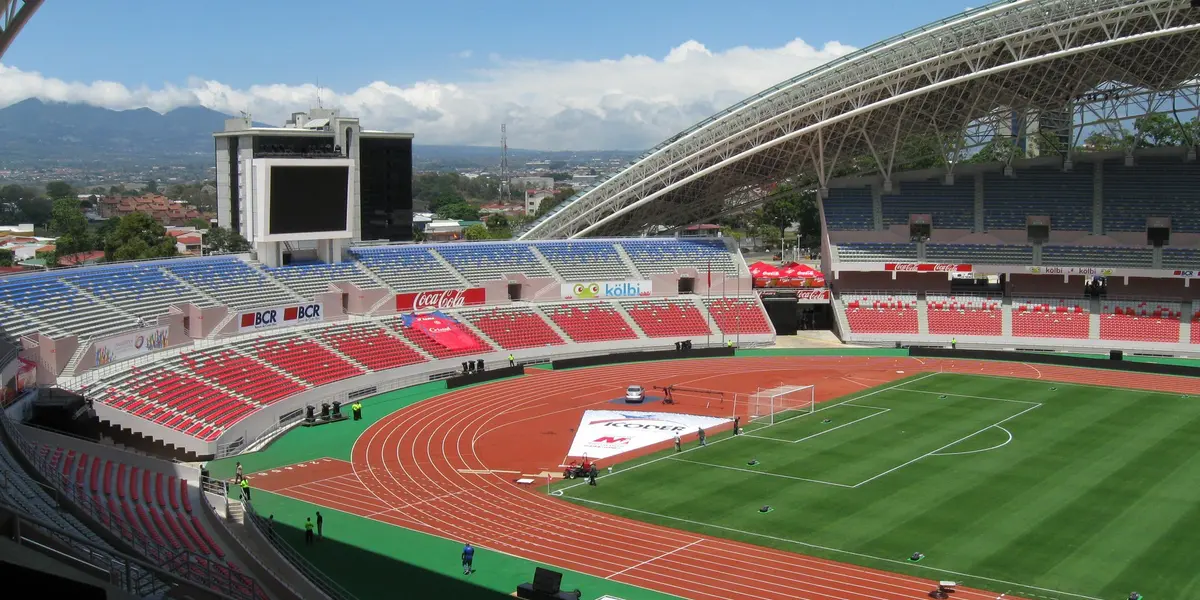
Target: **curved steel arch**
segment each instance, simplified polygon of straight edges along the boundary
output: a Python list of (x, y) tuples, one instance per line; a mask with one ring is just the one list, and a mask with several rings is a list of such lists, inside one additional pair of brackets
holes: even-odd
[(520, 240), (638, 233), (656, 225), (681, 226), (763, 201), (774, 183), (787, 180), (822, 189), (830, 178), (867, 163), (887, 184), (907, 141), (922, 136), (936, 140), (940, 162), (951, 174), (956, 163), (996, 136), (1025, 136), (1053, 115), (1071, 137), (1088, 127), (1113, 126), (1131, 118), (1134, 112), (1154, 112), (1166, 99), (1183, 100), (1187, 110), (1200, 109), (1200, 98), (1192, 81), (1200, 71), (1200, 9), (1192, 9), (1188, 0), (1017, 0), (996, 3), (931, 25), (866, 48), (762, 92), (667, 140), (628, 168), (593, 189), (570, 200), (529, 228)]
[(11, 45), (16, 36), (40, 6), (44, 0), (0, 0), (0, 58), (2, 58), (6, 51)]

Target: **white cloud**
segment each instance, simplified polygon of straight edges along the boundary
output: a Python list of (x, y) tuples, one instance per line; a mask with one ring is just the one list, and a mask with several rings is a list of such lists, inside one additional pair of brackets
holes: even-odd
[(473, 54), (472, 50), (467, 49), (456, 53), (453, 56), (457, 58), (464, 59), (470, 58)]
[[(360, 117), (365, 127), (415, 132), (418, 144), (496, 144), (501, 123), (507, 123), (510, 147), (548, 149), (640, 149), (649, 147), (745, 97), (854, 50), (834, 41), (818, 49), (798, 38), (781, 47), (764, 49), (739, 47), (716, 53), (692, 39), (670, 50), (662, 60), (640, 55), (593, 61), (511, 60), (491, 55), (487, 67), (458, 82), (422, 81), (405, 84), (377, 81), (352, 91), (320, 90), (323, 103)], [(315, 85), (264, 84), (238, 90), (218, 81), (191, 78), (183, 85), (167, 84), (160, 88), (130, 88), (114, 82), (67, 82), (0, 64), (0, 107), (34, 96), (47, 101), (83, 102), (115, 109), (146, 107), (162, 112), (181, 106), (200, 105), (231, 114), (249, 110), (257, 121), (281, 124), (291, 112), (309, 107), (317, 93)]]

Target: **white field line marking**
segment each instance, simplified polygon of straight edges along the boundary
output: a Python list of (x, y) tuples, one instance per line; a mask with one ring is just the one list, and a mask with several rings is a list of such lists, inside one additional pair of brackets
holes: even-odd
[(1000, 426), (992, 426), (1003, 431), (1008, 435), (1007, 439), (998, 445), (987, 448), (969, 451), (942, 453), (936, 453), (931, 456), (952, 456), (965, 455), (985, 452), (998, 449), (1005, 446), (1013, 440), (1013, 434), (1005, 428)]
[(1040, 405), (1041, 403), (1036, 402), (1002, 398), (988, 397), (951, 393), (925, 390), (901, 389), (897, 391), (913, 393), (920, 393), (922, 394), (964, 398), (1000, 402), (1015, 403), (1029, 405)]
[(856, 487), (850, 485), (806, 478), (763, 471), (759, 471), (743, 468), (678, 458), (671, 456), (672, 460), (705, 466), (749, 473), (754, 475), (769, 476), (814, 483), (846, 488), (851, 488)]
[(859, 487), (926, 458), (954, 445), (972, 438), (994, 427), (997, 427), (1007, 422), (1042, 406), (1042, 404), (1036, 404), (1016, 414), (981, 429), (928, 453), (911, 460), (905, 463), (876, 475), (853, 486), (855, 488)]
[(448, 493), (408, 503), (402, 506), (398, 506), (384, 510), (377, 511), (366, 516), (371, 517), (390, 512), (397, 511), (401, 511), (411, 507), (418, 506), (460, 495), (471, 490), (460, 490), (462, 491)]
[[(792, 440), (768, 436), (749, 434), (744, 434), (748, 437), (794, 444), (808, 440), (854, 424), (861, 421), (880, 415), (891, 410), (891, 409), (871, 407), (862, 407), (865, 408), (871, 408), (879, 411), (874, 413), (829, 429), (798, 439)], [(852, 407), (858, 405), (848, 405)]]
[(677, 553), (697, 544), (701, 543), (704, 539), (697, 539), (685, 545), (659, 555), (605, 577), (604, 579), (609, 580), (615, 577), (671, 555)]
[[(841, 402), (820, 408), (810, 413), (806, 413), (800, 417), (810, 415), (884, 392), (895, 389), (933, 376), (938, 373), (932, 372), (888, 387), (881, 388)], [(623, 473), (676, 456), (676, 453), (663, 456), (597, 477), (597, 479), (614, 476)], [(554, 490), (556, 496), (562, 496), (566, 490), (586, 484), (585, 481)], [(729, 436), (713, 441), (710, 446), (719, 443), (739, 438), (744, 436)], [(691, 452), (697, 450), (700, 446), (694, 446), (678, 454)], [(754, 430), (758, 431), (774, 425), (765, 425)]]
[(809, 543), (766, 534), (651, 512), (602, 502), (582, 497), (569, 497), (574, 501), (581, 502), (683, 523), (791, 544), (817, 550), (910, 567), (950, 575), (957, 578), (979, 580), (1027, 589), (1088, 600), (1104, 600), (1096, 597), (1023, 584), (1009, 581), (933, 567), (923, 563), (914, 563), (910, 561), (879, 557), (867, 554)]

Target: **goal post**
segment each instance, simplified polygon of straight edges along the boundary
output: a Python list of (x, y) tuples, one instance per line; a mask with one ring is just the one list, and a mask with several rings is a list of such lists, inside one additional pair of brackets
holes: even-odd
[(764, 424), (772, 424), (815, 411), (815, 385), (780, 385), (769, 389), (760, 389), (753, 393), (739, 394), (735, 400), (735, 416), (745, 416), (749, 422)]

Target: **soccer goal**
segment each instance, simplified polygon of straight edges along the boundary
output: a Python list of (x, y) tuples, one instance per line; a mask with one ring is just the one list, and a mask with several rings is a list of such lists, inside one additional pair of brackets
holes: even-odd
[(768, 389), (760, 389), (753, 393), (738, 394), (735, 400), (735, 416), (745, 415), (749, 421), (765, 424), (771, 424), (815, 411), (815, 385), (782, 385)]

